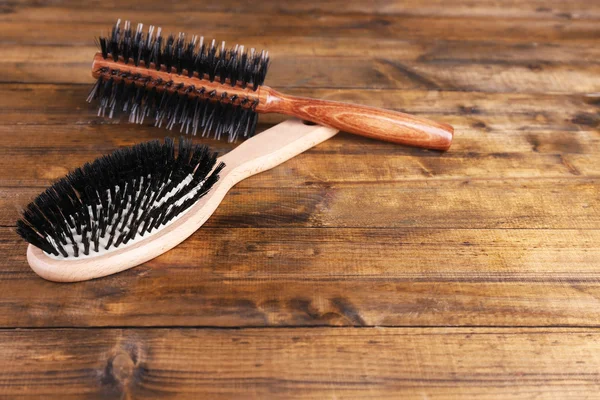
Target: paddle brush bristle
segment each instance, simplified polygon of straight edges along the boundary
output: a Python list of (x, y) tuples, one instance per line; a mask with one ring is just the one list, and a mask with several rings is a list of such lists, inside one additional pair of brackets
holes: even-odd
[(180, 137), (177, 157), (173, 140), (166, 138), (163, 144), (156, 140), (121, 149), (74, 170), (42, 193), (26, 207), (21, 220), (17, 221), (17, 233), (27, 241), (50, 255), (60, 258), (73, 258), (95, 255), (118, 248), (155, 232), (174, 220), (206, 194), (217, 181), (224, 164), (216, 165), (217, 154), (212, 152), (205, 146), (193, 145), (191, 141)]

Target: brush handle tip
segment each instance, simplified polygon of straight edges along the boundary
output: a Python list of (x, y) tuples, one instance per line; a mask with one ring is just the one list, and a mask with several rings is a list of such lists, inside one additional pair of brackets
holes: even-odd
[(424, 148), (444, 151), (449, 149), (452, 143), (454, 132), (453, 127), (447, 124), (437, 122), (424, 118), (391, 110), (383, 109), (360, 105), (292, 96), (280, 93), (269, 87), (264, 86), (260, 88), (262, 98), (267, 100), (256, 109), (260, 112), (276, 112), (290, 115), (347, 132), (375, 139)]

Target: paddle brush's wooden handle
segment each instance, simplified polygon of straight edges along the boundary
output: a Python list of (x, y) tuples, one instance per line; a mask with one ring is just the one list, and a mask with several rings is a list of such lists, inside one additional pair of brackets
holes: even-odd
[(449, 125), (394, 111), (353, 104), (299, 97), (282, 94), (267, 86), (262, 86), (260, 90), (262, 99), (266, 99), (257, 108), (258, 112), (273, 112), (286, 114), (327, 126), (343, 131), (375, 139), (430, 149), (446, 150), (450, 147), (453, 137), (453, 128)]

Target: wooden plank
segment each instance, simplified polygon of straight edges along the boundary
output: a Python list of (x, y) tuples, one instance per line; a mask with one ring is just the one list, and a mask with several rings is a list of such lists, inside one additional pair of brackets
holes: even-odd
[[(532, 151), (532, 143), (527, 140), (541, 131), (561, 131), (565, 135), (575, 135), (563, 139), (567, 143), (577, 142), (577, 134), (583, 135), (585, 130), (594, 130), (600, 123), (600, 97), (595, 93), (566, 95), (560, 94), (498, 93), (410, 90), (391, 90), (296, 88), (288, 91), (294, 95), (382, 107), (424, 116), (452, 124), (455, 128), (457, 139), (452, 150), (456, 150), (456, 146), (477, 145), (480, 150), (487, 146), (496, 146), (506, 142), (507, 148)], [(0, 125), (43, 125), (48, 124), (65, 126), (66, 132), (53, 127), (46, 135), (70, 135), (74, 125), (84, 130), (109, 129), (96, 127), (90, 129), (80, 125), (116, 124), (121, 120), (97, 117), (97, 105), (84, 102), (92, 85), (89, 80), (87, 85), (0, 84)], [(143, 137), (155, 131), (167, 134), (166, 130), (142, 128), (123, 123), (124, 135), (129, 135), (132, 129)], [(276, 114), (260, 115), (261, 123), (270, 125), (280, 122), (288, 117)], [(27, 129), (33, 131), (46, 128), (13, 126), (2, 131), (5, 140), (14, 141), (8, 129)], [(550, 137), (540, 137), (536, 142), (536, 150), (540, 151), (549, 144)], [(581, 149), (586, 149), (590, 143), (581, 143)], [(353, 140), (363, 146), (365, 142), (359, 142), (360, 136)], [(145, 127), (153, 126), (150, 119)], [(110, 132), (103, 131), (103, 135), (111, 136)], [(397, 150), (401, 147), (395, 146), (388, 148)], [(493, 135), (495, 140), (490, 140), (489, 135)], [(380, 142), (368, 141), (373, 145)], [(21, 145), (30, 145), (26, 141)], [(591, 135), (590, 140), (597, 136)]]
[[(418, 61), (426, 63), (498, 64), (531, 66), (535, 69), (546, 64), (560, 64), (579, 65), (598, 64), (599, 49), (586, 43), (549, 43), (473, 41), (469, 42), (446, 40), (409, 40), (390, 38), (371, 39), (362, 37), (351, 38), (343, 37), (324, 37), (317, 40), (310, 37), (292, 37), (286, 36), (274, 38), (262, 36), (249, 36), (230, 32), (219, 35), (219, 39), (231, 43), (241, 43), (270, 51), (270, 55), (282, 59), (292, 56), (305, 56), (335, 58), (335, 57), (390, 58), (399, 61)], [(66, 65), (78, 62), (89, 62), (91, 55), (99, 50), (92, 39), (100, 33), (96, 32), (84, 43), (63, 42), (56, 45), (33, 43), (14, 42), (0, 43), (3, 63), (27, 62), (34, 64), (44, 61), (52, 65), (62, 62)]]
[[(273, 170), (262, 174), (259, 185), (282, 186), (315, 183), (389, 181), (402, 181), (427, 178), (444, 179), (488, 179), (541, 177), (558, 178), (570, 176), (598, 177), (598, 152), (600, 141), (594, 130), (577, 130), (592, 127), (596, 122), (594, 114), (577, 113), (569, 120), (557, 112), (546, 111), (546, 114), (526, 113), (520, 118), (501, 115), (488, 117), (476, 111), (476, 117), (468, 120), (472, 126), (456, 126), (456, 137), (452, 149), (444, 154), (378, 142), (346, 134), (342, 134)], [(5, 155), (0, 161), (0, 186), (26, 185), (31, 186), (43, 186), (64, 175), (71, 169), (119, 147), (166, 136), (178, 136), (179, 132), (170, 132), (163, 129), (136, 126), (131, 124), (94, 126), (89, 124), (76, 125), (4, 125), (0, 125), (0, 135), (3, 139), (0, 145)], [(526, 133), (519, 129), (509, 131), (501, 128), (502, 123), (516, 127), (537, 119), (540, 131), (532, 129)], [(570, 131), (545, 131), (548, 122), (560, 118)], [(231, 149), (234, 145), (212, 140), (204, 140), (211, 148), (222, 153)], [(83, 116), (92, 122), (91, 110), (86, 110)], [(284, 180), (273, 185), (263, 179)]]
[(48, 330), (0, 331), (0, 338), (5, 348), (0, 354), (0, 364), (11, 366), (0, 371), (0, 392), (11, 398), (157, 398), (250, 398), (291, 399), (356, 398), (367, 399), (428, 398), (529, 399), (582, 398), (599, 391), (600, 340), (598, 331), (587, 329), (507, 329), (503, 330), (441, 329), (389, 329), (293, 329), (225, 330), (157, 329), (141, 330), (116, 329), (104, 330)]
[[(358, 103), (387, 108), (425, 116), (452, 124), (455, 128), (456, 139), (451, 151), (463, 150), (471, 152), (533, 151), (584, 152), (588, 149), (593, 153), (597, 137), (593, 131), (600, 122), (598, 97), (592, 94), (588, 96), (574, 95), (497, 94), (452, 92), (439, 92), (387, 90), (296, 89), (291, 92), (297, 95)], [(118, 124), (120, 119), (98, 118), (95, 105), (88, 105), (84, 100), (89, 89), (88, 85), (0, 85), (0, 125), (62, 125), (57, 127), (18, 126), (2, 127), (3, 142), (10, 148), (17, 140), (21, 146), (37, 146), (45, 141), (31, 136), (38, 135), (60, 141), (61, 146), (71, 147), (79, 129), (92, 144), (97, 137), (115, 144), (113, 136), (117, 135), (123, 138), (122, 143), (133, 143), (153, 137), (178, 134), (178, 132), (151, 128), (151, 120), (143, 127), (123, 123), (120, 127), (97, 127), (98, 124)], [(372, 150), (376, 145), (379, 151), (385, 148), (395, 152), (404, 151), (401, 147), (373, 141), (366, 141), (354, 136), (351, 141), (343, 142), (344, 148), (363, 149), (367, 142)], [(260, 121), (268, 125), (280, 122), (288, 117), (275, 114), (260, 115)], [(210, 145), (222, 149), (232, 148), (214, 141)], [(31, 141), (22, 141), (23, 134), (32, 137)], [(59, 135), (65, 135), (69, 140), (60, 140)], [(19, 130), (26, 132), (12, 136)], [(94, 125), (94, 127), (85, 127), (81, 125)]]
[[(543, 93), (547, 92), (580, 93), (594, 92), (600, 84), (599, 77), (600, 65), (596, 63), (583, 63), (579, 61), (573, 64), (526, 60), (484, 60), (472, 62), (459, 59), (426, 56), (416, 61), (406, 61), (389, 54), (382, 53), (376, 56), (336, 57), (289, 54), (272, 54), (273, 56), (267, 84), (279, 89), (328, 87), (342, 89), (380, 89), (384, 88), (401, 89), (456, 90), (463, 91)], [(74, 83), (90, 83), (90, 62), (96, 50), (90, 48), (88, 53), (77, 50), (78, 60), (68, 61), (58, 58), (42, 59), (40, 54), (30, 59), (28, 53), (21, 53), (23, 60), (4, 60), (0, 64), (4, 70), (0, 82), (53, 83), (59, 84)], [(583, 57), (594, 59), (593, 52)], [(445, 48), (440, 45), (442, 54)]]
[[(599, 179), (559, 179), (487, 180), (431, 180), (427, 178), (400, 182), (386, 181), (383, 175), (378, 183), (358, 180), (352, 175), (353, 182), (303, 182), (288, 177), (301, 172), (292, 168), (251, 178), (230, 191), (215, 214), (207, 223), (207, 227), (322, 227), (419, 228), (494, 228), (517, 229), (533, 228), (550, 229), (594, 229), (600, 226), (598, 187), (600, 183)], [(1, 188), (0, 193), (0, 225), (13, 227), (20, 211), (42, 188)]]
[[(437, 39), (471, 41), (536, 42), (595, 42), (599, 29), (596, 20), (576, 19), (529, 19), (497, 16), (488, 18), (394, 15), (323, 15), (317, 18), (303, 14), (289, 14), (282, 18), (275, 18), (270, 14), (257, 13), (246, 15), (242, 18), (233, 18), (230, 12), (216, 12), (193, 9), (165, 12), (137, 8), (134, 15), (137, 21), (147, 24), (160, 24), (168, 32), (186, 31), (190, 34), (202, 34), (206, 36), (217, 36), (221, 34), (235, 32), (241, 35), (257, 36), (364, 37), (375, 39), (382, 37), (408, 39)], [(89, 38), (110, 27), (119, 18), (124, 18), (123, 11), (119, 7), (98, 10), (88, 7), (84, 9), (71, 9), (67, 12), (60, 8), (45, 7), (41, 8), (20, 8), (9, 14), (0, 14), (0, 35), (4, 43), (11, 41), (45, 44), (72, 43), (89, 43)], [(203, 32), (197, 32), (199, 26)]]
[(0, 291), (4, 294), (0, 306), (0, 327), (187, 326), (428, 326), (598, 326), (600, 322), (600, 230), (496, 229), (364, 229), (204, 228), (173, 250), (143, 265), (110, 277), (74, 284), (58, 284), (42, 280), (30, 270), (24, 257), (26, 245), (11, 229), (1, 227)]
[[(597, 153), (598, 138), (594, 130), (600, 122), (597, 96), (563, 95), (502, 94), (379, 90), (351, 90), (297, 89), (292, 92), (298, 95), (384, 107), (425, 116), (452, 124), (457, 132), (450, 154), (482, 152), (497, 153), (512, 152)], [(15, 151), (12, 147), (41, 149), (50, 146), (47, 150), (53, 152), (68, 148), (72, 152), (87, 142), (87, 148), (109, 151), (115, 147), (163, 136), (177, 136), (179, 132), (153, 128), (151, 120), (144, 127), (124, 123), (117, 125), (120, 119), (97, 118), (95, 106), (84, 102), (89, 87), (64, 85), (0, 85), (0, 133), (3, 139), (0, 144), (8, 154)], [(376, 153), (426, 154), (422, 151), (364, 139), (356, 136), (347, 136), (348, 140), (332, 140), (321, 146), (324, 152), (363, 153), (367, 150)], [(270, 114), (259, 117), (264, 126), (284, 121), (285, 116)], [(227, 151), (233, 147), (221, 142), (206, 141), (218, 151)], [(61, 125), (47, 127), (30, 125)], [(99, 127), (98, 123), (113, 125)]]
[[(570, 119), (563, 118), (562, 126), (549, 126), (548, 121), (559, 119), (558, 115), (541, 114), (508, 116), (504, 115), (451, 116), (430, 114), (432, 118), (440, 120), (456, 119), (454, 142), (449, 152), (441, 153), (370, 140), (359, 136), (341, 133), (334, 138), (308, 151), (309, 155), (347, 156), (366, 155), (365, 163), (374, 162), (368, 158), (393, 155), (397, 157), (411, 156), (431, 159), (474, 158), (469, 162), (474, 163), (478, 157), (499, 158), (521, 157), (526, 163), (530, 157), (534, 161), (539, 157), (548, 157), (552, 155), (593, 155), (598, 152), (599, 138), (592, 126), (596, 123), (593, 114), (578, 113)], [(24, 124), (15, 125), (19, 111), (13, 114), (15, 122), (0, 126), (0, 149), (8, 156), (47, 156), (50, 160), (54, 155), (81, 154), (92, 158), (124, 146), (128, 146), (144, 141), (185, 136), (179, 129), (169, 130), (154, 127), (152, 121), (142, 126), (130, 124), (125, 119), (105, 119), (87, 115), (87, 111), (78, 116), (75, 110), (71, 123), (62, 125), (54, 121), (61, 118), (50, 110), (45, 114), (40, 110), (41, 125), (36, 123), (36, 110), (31, 110), (32, 125)], [(225, 153), (235, 148), (241, 141), (234, 144), (199, 136), (187, 136), (198, 143), (205, 144), (215, 151)], [(275, 124), (281, 122), (287, 117), (279, 116), (273, 118), (260, 116), (266, 123), (259, 123), (257, 133)], [(526, 131), (518, 127), (525, 124), (531, 120), (531, 128)], [(503, 125), (515, 127), (503, 129)], [(95, 110), (89, 109), (89, 115)]]
[[(233, 0), (222, 1), (203, 5), (205, 10), (247, 15), (260, 13), (268, 15), (317, 14), (321, 15), (334, 14), (401, 15), (418, 16), (445, 16), (509, 18), (562, 19), (600, 19), (600, 10), (596, 3), (585, 0), (573, 0), (566, 2), (559, 0), (531, 0), (524, 2), (517, 0), (504, 1), (500, 4), (493, 0), (436, 0), (425, 2), (414, 0), (398, 2), (392, 2), (385, 0), (375, 0), (367, 2), (358, 0), (332, 0), (325, 2), (284, 2), (273, 0), (256, 3), (243, 3)], [(119, 9), (125, 12), (139, 12), (139, 3), (133, 0), (105, 0), (93, 2), (93, 10)], [(173, 3), (150, 2), (144, 5), (145, 11), (188, 11), (196, 8), (196, 3), (192, 0)], [(90, 5), (74, 0), (63, 1), (53, 4), (53, 8), (64, 8), (65, 12), (75, 9), (89, 9)], [(17, 8), (42, 7), (46, 5), (30, 0), (22, 0), (5, 6), (11, 12), (15, 12)]]

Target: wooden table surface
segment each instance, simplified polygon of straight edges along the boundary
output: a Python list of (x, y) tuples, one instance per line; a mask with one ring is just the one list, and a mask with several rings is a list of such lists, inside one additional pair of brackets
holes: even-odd
[[(28, 0), (0, 3), (0, 398), (337, 398), (479, 398), (600, 398), (600, 2), (587, 0), (541, 0), (329, 1), (265, 1), (249, 6), (230, 0), (203, 2), (106, 0), (85, 4), (75, 0), (43, 2)], [(25, 256), (26, 245), (13, 230), (21, 208), (45, 187), (71, 169), (119, 147), (169, 135), (165, 130), (99, 119), (85, 101), (91, 83), (90, 68), (95, 38), (119, 18), (159, 25), (168, 32), (181, 30), (271, 51), (272, 66), (266, 83), (289, 93), (379, 106), (421, 115), (454, 125), (456, 132), (453, 148), (445, 154), (375, 141), (343, 133), (275, 169), (242, 182), (233, 189), (204, 227), (175, 249), (137, 268), (103, 279), (74, 284), (57, 284), (42, 280), (29, 269)], [(260, 130), (285, 119), (280, 116), (262, 116)], [(223, 153), (233, 147), (227, 143), (202, 140)]]

